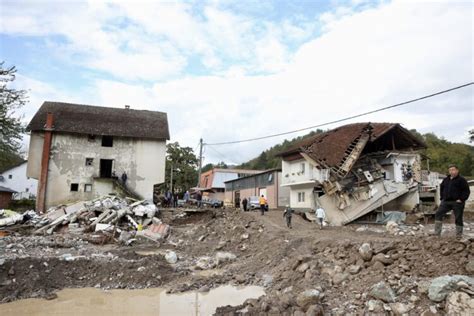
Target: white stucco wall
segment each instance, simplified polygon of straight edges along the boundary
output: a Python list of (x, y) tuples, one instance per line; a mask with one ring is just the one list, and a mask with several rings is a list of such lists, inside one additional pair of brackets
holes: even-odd
[(0, 180), (0, 185), (11, 189), (17, 192), (17, 193), (13, 195), (13, 199), (31, 198), (35, 198), (37, 191), (37, 187), (38, 181), (35, 179), (27, 177), (27, 162), (20, 165), (5, 171), (1, 174), (0, 174), (3, 178), (3, 180)]
[[(95, 140), (90, 141), (86, 135), (60, 133), (62, 134), (53, 134), (46, 197), (46, 207), (81, 200), (89, 200), (105, 194), (113, 192), (113, 185), (110, 179), (97, 179), (100, 174), (100, 159), (113, 159), (113, 170), (119, 178), (125, 170), (128, 177), (127, 186), (144, 198), (151, 199), (153, 195), (153, 185), (164, 182), (166, 146), (165, 141), (113, 137), (113, 147), (101, 147), (101, 136), (96, 136)], [(37, 144), (43, 140), (39, 137), (32, 135), (30, 149), (30, 159), (35, 159), (29, 166), (28, 174), (39, 175), (42, 147)], [(79, 192), (71, 192), (70, 187), (71, 183), (79, 183)], [(85, 192), (85, 184), (92, 184), (92, 192)], [(86, 166), (86, 158), (93, 158), (92, 166)]]

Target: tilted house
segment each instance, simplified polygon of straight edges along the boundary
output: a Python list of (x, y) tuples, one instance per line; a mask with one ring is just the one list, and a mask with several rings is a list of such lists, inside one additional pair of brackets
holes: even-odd
[[(170, 139), (166, 113), (161, 112), (130, 109), (129, 105), (124, 108), (116, 108), (54, 102), (44, 102), (29, 124), (28, 129), (31, 133), (27, 175), (38, 180), (37, 209), (41, 211), (52, 206), (82, 200), (88, 200), (106, 194), (120, 191), (134, 194), (139, 198), (152, 199), (154, 185), (164, 182), (166, 146), (166, 140)], [(119, 179), (123, 173), (127, 174), (126, 186), (122, 185)]]
[(328, 221), (333, 225), (344, 225), (381, 207), (387, 210), (408, 210), (414, 208), (419, 202), (418, 184), (421, 180), (421, 159), (417, 150), (425, 148), (425, 144), (414, 135), (399, 124), (393, 123), (356, 123), (339, 127), (304, 140), (291, 149), (281, 154), (282, 158), (282, 185), (291, 187), (290, 203), (293, 208), (313, 209), (320, 204), (326, 211)]

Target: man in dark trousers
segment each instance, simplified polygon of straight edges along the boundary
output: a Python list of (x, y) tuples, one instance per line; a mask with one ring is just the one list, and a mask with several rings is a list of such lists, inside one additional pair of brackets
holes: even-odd
[(243, 211), (246, 212), (247, 212), (247, 206), (248, 202), (247, 198), (244, 198), (242, 201)]
[(286, 223), (288, 228), (292, 229), (291, 218), (292, 220), (292, 214), (294, 211), (295, 210), (291, 209), (289, 205), (286, 205), (283, 215), (286, 219)]
[(463, 214), (465, 203), (470, 194), (469, 186), (465, 178), (459, 175), (459, 168), (455, 165), (449, 165), (449, 174), (442, 182), (440, 186), (440, 193), (441, 203), (435, 215), (435, 226), (434, 235), (440, 236), (442, 231), (442, 221), (446, 213), (452, 210), (455, 216), (456, 232), (456, 237), (461, 238), (463, 231)]

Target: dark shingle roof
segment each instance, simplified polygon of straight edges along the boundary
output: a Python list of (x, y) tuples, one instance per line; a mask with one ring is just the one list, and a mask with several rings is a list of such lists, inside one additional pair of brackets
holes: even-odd
[(46, 122), (47, 113), (50, 112), (54, 114), (54, 131), (59, 132), (116, 136), (138, 138), (144, 138), (166, 140), (170, 140), (167, 116), (164, 112), (95, 106), (87, 105), (45, 101), (26, 128), (30, 131), (42, 131)]

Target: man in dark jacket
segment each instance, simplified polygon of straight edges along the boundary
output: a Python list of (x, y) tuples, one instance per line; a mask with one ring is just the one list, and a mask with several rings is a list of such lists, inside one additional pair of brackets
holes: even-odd
[(440, 237), (442, 230), (442, 221), (447, 212), (452, 210), (455, 216), (456, 232), (456, 236), (460, 238), (463, 232), (463, 214), (465, 203), (470, 194), (469, 186), (465, 178), (459, 175), (459, 170), (456, 165), (449, 165), (449, 174), (442, 182), (440, 186), (440, 191), (441, 203), (435, 215), (435, 229), (434, 234)]

